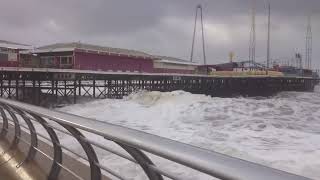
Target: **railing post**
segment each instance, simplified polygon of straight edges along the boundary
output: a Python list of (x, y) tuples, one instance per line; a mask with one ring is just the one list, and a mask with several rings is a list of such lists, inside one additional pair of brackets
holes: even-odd
[(12, 119), (14, 123), (14, 127), (15, 131), (14, 138), (12, 141), (10, 146), (9, 149), (11, 149), (15, 148), (18, 144), (20, 140), (21, 134), (21, 130), (19, 122), (16, 116), (10, 109), (7, 104), (0, 103), (3, 108), (8, 112)]
[(30, 145), (29, 150), (26, 157), (24, 161), (23, 161), (18, 165), (20, 166), (25, 162), (27, 162), (33, 160), (35, 156), (37, 151), (34, 149), (38, 147), (38, 140), (36, 131), (34, 126), (30, 119), (26, 115), (24, 112), (17, 108), (11, 107), (14, 110), (23, 118), (27, 125), (29, 129), (30, 133), (30, 137), (31, 141)]
[(3, 109), (3, 107), (0, 107), (0, 111), (2, 119), (2, 129), (0, 135), (1, 137), (5, 137), (7, 135), (8, 129), (8, 119), (6, 114)]
[(158, 173), (151, 169), (149, 165), (154, 165), (152, 161), (141, 151), (135, 148), (125, 145), (121, 143), (116, 142), (116, 143), (129, 153), (139, 164), (142, 168), (150, 180), (163, 180), (163, 177)]
[(62, 162), (62, 150), (60, 146), (58, 145), (60, 144), (59, 139), (57, 135), (54, 130), (50, 127), (49, 127), (47, 122), (41, 117), (35, 114), (31, 113), (29, 114), (34, 117), (36, 121), (40, 123), (47, 132), (49, 134), (53, 147), (53, 160), (50, 171), (48, 176), (48, 180), (54, 180), (58, 179), (59, 174), (61, 170), (61, 166), (59, 164), (63, 163)]
[(78, 142), (79, 142), (86, 154), (87, 155), (90, 166), (91, 174), (91, 180), (101, 180), (101, 169), (97, 165), (99, 162), (96, 154), (93, 148), (90, 144), (85, 141), (81, 140), (86, 136), (83, 136), (83, 134), (75, 128), (71, 126), (63, 124), (58, 122), (59, 124), (69, 131)]

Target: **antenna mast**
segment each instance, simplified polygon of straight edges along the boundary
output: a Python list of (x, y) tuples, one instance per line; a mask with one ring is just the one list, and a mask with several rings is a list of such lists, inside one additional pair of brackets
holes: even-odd
[(312, 63), (312, 31), (311, 20), (311, 16), (308, 16), (308, 21), (306, 37), (306, 60), (305, 58), (306, 67), (307, 69), (311, 69)]
[(204, 63), (206, 66), (206, 60), (205, 43), (204, 29), (203, 16), (203, 10), (201, 5), (198, 5), (196, 8), (195, 22), (194, 27), (193, 38), (192, 43), (192, 47), (191, 52), (190, 61), (193, 62), (194, 48), (196, 32), (197, 23), (198, 15), (198, 9), (200, 12), (201, 29), (202, 33), (202, 43), (203, 53)]
[(269, 2), (268, 5), (268, 33), (267, 48), (267, 73), (268, 75), (268, 71), (270, 63), (270, 33), (271, 19), (270, 21), (271, 17), (271, 7)]
[(255, 21), (256, 11), (256, 0), (252, 0), (252, 11), (251, 18), (252, 22), (250, 36), (249, 54), (249, 60), (251, 63), (253, 65), (255, 61), (255, 56), (256, 40), (256, 25)]

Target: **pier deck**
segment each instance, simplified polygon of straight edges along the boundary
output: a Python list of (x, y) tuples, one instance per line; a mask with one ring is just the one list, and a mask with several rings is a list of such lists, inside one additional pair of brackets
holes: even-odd
[(238, 96), (267, 96), (282, 91), (312, 91), (317, 83), (318, 79), (303, 77), (277, 77), (267, 76), (229, 77), (227, 76), (221, 77), (197, 74), (172, 74), (150, 73), (116, 72), (89, 71), (85, 70), (59, 69), (25, 68), (0, 68), (0, 96), (39, 105), (47, 106), (48, 102), (55, 104), (68, 103), (76, 103), (79, 97), (84, 96), (94, 98), (122, 98), (133, 92), (140, 90), (168, 92), (170, 91), (181, 90), (197, 94), (202, 94), (221, 97)]

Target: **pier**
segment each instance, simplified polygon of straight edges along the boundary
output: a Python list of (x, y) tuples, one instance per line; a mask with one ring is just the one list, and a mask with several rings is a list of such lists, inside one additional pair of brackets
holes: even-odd
[(109, 98), (120, 99), (134, 92), (141, 90), (168, 92), (177, 90), (181, 90), (196, 94), (203, 94), (216, 97), (245, 96), (268, 96), (283, 91), (313, 91), (314, 87), (318, 82), (318, 79), (303, 77), (282, 77), (260, 76), (236, 77), (222, 77), (203, 75), (198, 75), (150, 73), (109, 72), (78, 70), (56, 69), (32, 68), (7, 68), (1, 68), (0, 75), (0, 96), (37, 105), (45, 106), (49, 103), (53, 104), (76, 103), (79, 97), (87, 97), (100, 99)]

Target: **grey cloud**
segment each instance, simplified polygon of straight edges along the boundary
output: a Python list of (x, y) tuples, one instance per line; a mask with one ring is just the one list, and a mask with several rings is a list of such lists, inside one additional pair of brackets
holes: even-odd
[[(21, 2), (20, 0), (0, 0), (0, 38), (38, 45), (64, 41), (80, 41), (148, 51), (150, 53), (160, 54), (189, 58), (195, 9), (198, 3), (202, 4), (204, 8), (206, 27), (208, 60), (212, 63), (226, 61), (229, 51), (235, 51), (238, 58), (245, 59), (248, 55), (248, 46), (249, 40), (251, 0), (140, 0), (30, 0)], [(320, 0), (270, 0), (272, 7), (272, 57), (277, 58), (283, 57), (290, 58), (295, 51), (304, 52), (304, 43), (306, 20), (307, 14), (312, 13), (313, 17), (314, 45), (314, 59), (320, 55), (317, 50), (320, 46), (320, 37), (317, 33), (320, 29), (320, 23), (316, 20), (320, 19)], [(267, 0), (257, 0), (257, 55), (261, 59), (265, 58), (266, 34), (266, 6)], [(197, 40), (197, 56), (200, 60), (200, 44)]]

